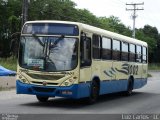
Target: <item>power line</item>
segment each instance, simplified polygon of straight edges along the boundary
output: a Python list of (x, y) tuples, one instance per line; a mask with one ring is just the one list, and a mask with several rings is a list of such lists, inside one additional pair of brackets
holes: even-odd
[(23, 25), (28, 19), (28, 7), (30, 0), (23, 0), (22, 9), (22, 24), (21, 22), (22, 26), (23, 26)]
[(126, 5), (130, 5), (133, 6), (133, 9), (130, 9), (126, 8), (126, 11), (133, 11), (132, 20), (133, 18), (133, 30), (132, 37), (135, 38), (135, 20), (137, 16), (136, 13), (136, 11), (141, 10), (145, 10), (142, 8), (140, 9), (135, 6), (142, 5), (144, 5), (144, 1), (143, 3), (129, 3), (131, 4), (126, 3)]

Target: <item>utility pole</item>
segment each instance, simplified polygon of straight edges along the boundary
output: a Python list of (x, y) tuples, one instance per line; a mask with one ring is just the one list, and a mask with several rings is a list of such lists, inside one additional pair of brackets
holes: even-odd
[(23, 25), (28, 19), (28, 10), (29, 0), (23, 0), (22, 9), (22, 24), (21, 22), (22, 26), (23, 26)]
[(126, 3), (126, 5), (132, 5), (133, 7), (133, 9), (130, 9), (126, 8), (126, 11), (133, 11), (132, 20), (133, 18), (133, 30), (132, 37), (135, 38), (135, 20), (137, 16), (136, 13), (136, 11), (141, 10), (145, 10), (142, 8), (140, 9), (135, 6), (142, 5), (144, 5), (144, 1), (143, 3), (129, 3), (131, 4)]

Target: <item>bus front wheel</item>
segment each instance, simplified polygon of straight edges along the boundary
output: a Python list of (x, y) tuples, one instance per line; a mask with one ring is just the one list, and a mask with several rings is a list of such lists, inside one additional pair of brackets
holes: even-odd
[(91, 86), (90, 91), (90, 95), (88, 99), (88, 103), (91, 104), (95, 103), (97, 100), (99, 96), (99, 85), (97, 81), (95, 80), (93, 80)]
[(49, 97), (36, 96), (39, 102), (47, 102)]

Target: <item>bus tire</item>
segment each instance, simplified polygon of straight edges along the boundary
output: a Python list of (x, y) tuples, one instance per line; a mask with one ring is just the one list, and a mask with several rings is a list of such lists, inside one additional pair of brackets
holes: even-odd
[(41, 102), (47, 102), (49, 97), (36, 96), (38, 101)]
[(127, 91), (124, 93), (128, 96), (132, 95), (133, 89), (134, 80), (133, 77), (130, 77), (128, 81)]
[(100, 87), (98, 83), (98, 81), (94, 80), (93, 80), (91, 84), (90, 91), (90, 95), (87, 101), (88, 101), (89, 104), (92, 104), (96, 102), (99, 96), (99, 87)]

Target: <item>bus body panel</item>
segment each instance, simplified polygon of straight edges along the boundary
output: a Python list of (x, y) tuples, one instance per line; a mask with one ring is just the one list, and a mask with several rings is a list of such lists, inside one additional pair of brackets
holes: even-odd
[[(76, 84), (68, 87), (53, 87), (41, 86), (25, 84), (17, 80), (16, 83), (16, 88), (17, 94), (26, 94), (35, 95), (51, 97), (59, 96), (60, 97), (66, 97), (76, 99), (87, 97), (89, 97), (90, 93), (90, 86), (91, 82), (85, 83)], [(109, 80), (104, 80), (100, 82), (100, 95), (111, 93), (126, 91), (127, 90), (127, 86), (128, 84), (127, 80), (118, 80), (120, 81), (115, 80), (107, 81)], [(147, 84), (147, 79), (135, 79), (134, 82), (134, 89), (137, 89), (142, 87)], [(62, 94), (62, 91), (69, 91), (73, 93), (70, 95)], [(52, 90), (54, 92), (48, 92), (47, 93), (48, 89)], [(39, 89), (41, 91), (36, 91)], [(45, 90), (43, 93), (42, 90)]]
[[(57, 82), (59, 81), (58, 85), (53, 86), (33, 84), (32, 81), (34, 80), (38, 82), (42, 81), (37, 79), (32, 79), (24, 74), (23, 74), (25, 78), (26, 78), (32, 83), (23, 83), (23, 81), (18, 77), (17, 76), (16, 86), (17, 94), (26, 94), (43, 96), (52, 97), (56, 96), (72, 98), (77, 99), (87, 97), (91, 96), (90, 95), (90, 90), (92, 81), (95, 77), (99, 78), (100, 82), (100, 92), (99, 90), (100, 95), (110, 93), (118, 92), (127, 91), (128, 85), (128, 79), (132, 76), (134, 79), (133, 89), (137, 89), (142, 87), (147, 84), (147, 82), (148, 64), (146, 63), (131, 62), (127, 61), (109, 60), (104, 60), (102, 59), (96, 60), (92, 58), (92, 62), (90, 66), (84, 67), (80, 67), (80, 43), (78, 46), (78, 60), (77, 67), (73, 70), (72, 71), (73, 76), (69, 77), (68, 80), (74, 77), (74, 74), (76, 74), (77, 78), (71, 85), (61, 86), (63, 82), (67, 81), (67, 78), (63, 79), (57, 80)], [(92, 35), (96, 33), (97, 35), (108, 37), (112, 39), (114, 38), (118, 40), (123, 41), (137, 45), (141, 45), (143, 48), (143, 46), (147, 48), (147, 44), (144, 42), (115, 33), (104, 30), (91, 26), (80, 23), (73, 22), (55, 21), (34, 21), (26, 23), (57, 23), (74, 24), (78, 26), (79, 28), (79, 32), (84, 31), (87, 33), (87, 37), (90, 37), (92, 42)], [(75, 37), (79, 38), (79, 43), (81, 42), (80, 39), (80, 35)], [(17, 72), (18, 73), (20, 74), (24, 72), (19, 72), (19, 66)], [(45, 76), (47, 72), (43, 73), (44, 72), (40, 73)], [(33, 74), (38, 72), (36, 71), (31, 71), (33, 72)], [(91, 48), (91, 55), (93, 51), (91, 46)], [(70, 71), (63, 71), (66, 72), (70, 73)], [(43, 81), (46, 81), (45, 78)], [(51, 79), (50, 82), (52, 82)]]
[[(127, 91), (128, 81), (126, 80), (113, 80), (109, 81), (107, 80), (105, 81), (103, 80), (100, 85), (100, 95), (105, 94), (119, 92)], [(134, 80), (134, 84), (133, 88), (135, 89), (138, 89), (142, 87), (147, 84), (147, 79), (136, 79)]]
[(143, 78), (141, 79), (135, 79), (134, 81), (134, 85), (133, 89), (138, 89), (142, 87), (147, 84), (147, 78)]
[[(77, 99), (85, 97), (88, 97), (89, 95), (89, 83), (86, 83), (76, 84), (66, 87), (61, 87), (57, 86), (59, 87), (46, 86), (42, 86), (30, 84), (25, 84), (18, 80), (16, 82), (16, 90), (17, 94), (26, 94), (35, 95), (51, 97), (59, 96), (60, 97), (65, 97)], [(62, 93), (63, 91), (66, 92), (66, 91), (68, 92), (72, 92), (72, 94), (70, 93), (66, 94)]]

